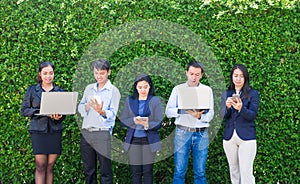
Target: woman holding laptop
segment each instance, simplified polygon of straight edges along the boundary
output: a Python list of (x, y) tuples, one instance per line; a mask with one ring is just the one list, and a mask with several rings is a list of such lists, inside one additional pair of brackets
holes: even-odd
[(45, 61), (40, 64), (38, 69), (37, 84), (29, 87), (26, 92), (23, 102), (22, 101), (21, 113), (23, 116), (31, 118), (29, 129), (32, 144), (33, 152), (35, 159), (36, 168), (35, 173), (35, 184), (53, 183), (53, 177), (54, 165), (59, 154), (61, 154), (62, 148), (62, 122), (66, 117), (61, 115), (56, 114), (44, 116), (35, 115), (39, 112), (42, 92), (59, 92), (64, 90), (60, 88), (53, 83), (54, 75), (54, 66), (51, 62)]
[(133, 95), (127, 98), (124, 107), (120, 120), (122, 125), (128, 127), (127, 135), (125, 140), (124, 149), (129, 152), (129, 162), (131, 167), (132, 173), (132, 184), (139, 184), (143, 183), (148, 184), (153, 184), (153, 170), (155, 154), (161, 147), (158, 131), (161, 127), (161, 123), (163, 119), (163, 114), (162, 107), (160, 99), (156, 96), (154, 96), (154, 87), (151, 79), (147, 74), (142, 74), (137, 76), (133, 85)]

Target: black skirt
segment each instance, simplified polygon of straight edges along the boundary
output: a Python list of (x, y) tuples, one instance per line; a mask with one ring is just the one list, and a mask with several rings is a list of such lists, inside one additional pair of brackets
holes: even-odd
[(34, 155), (39, 154), (61, 154), (62, 150), (62, 133), (60, 132), (54, 132), (52, 133), (31, 133), (31, 140), (32, 144), (33, 152)]

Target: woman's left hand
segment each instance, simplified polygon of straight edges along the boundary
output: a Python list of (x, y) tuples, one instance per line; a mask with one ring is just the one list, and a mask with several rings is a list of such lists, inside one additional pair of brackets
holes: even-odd
[(233, 100), (232, 103), (233, 108), (239, 111), (242, 109), (243, 104), (241, 98), (236, 98), (238, 99), (234, 102)]
[(58, 114), (53, 114), (49, 116), (51, 117), (49, 118), (51, 118), (55, 120), (58, 120), (63, 116)]

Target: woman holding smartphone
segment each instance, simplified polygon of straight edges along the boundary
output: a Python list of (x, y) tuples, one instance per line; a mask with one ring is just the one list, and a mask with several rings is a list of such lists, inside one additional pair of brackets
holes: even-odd
[(225, 120), (224, 136), (223, 141), (223, 146), (229, 165), (231, 181), (234, 184), (255, 184), (255, 179), (253, 173), (253, 164), (255, 157), (257, 148), (256, 143), (256, 130), (254, 122), (257, 116), (259, 103), (259, 96), (258, 92), (250, 87), (249, 82), (249, 74), (247, 68), (241, 64), (237, 64), (232, 69), (230, 76), (230, 82), (229, 89), (222, 94), (221, 115)]
[(38, 69), (37, 84), (29, 87), (26, 92), (23, 102), (22, 101), (21, 113), (24, 117), (31, 117), (29, 129), (32, 145), (36, 168), (35, 173), (35, 184), (48, 184), (53, 183), (53, 177), (54, 165), (59, 154), (61, 154), (62, 148), (62, 122), (66, 117), (61, 115), (56, 114), (45, 116), (35, 115), (39, 112), (42, 92), (50, 92), (65, 91), (53, 83), (54, 77), (54, 65), (50, 62), (41, 62)]
[(129, 162), (131, 167), (132, 175), (132, 183), (135, 184), (153, 184), (153, 170), (155, 154), (161, 147), (158, 131), (161, 127), (161, 123), (163, 119), (163, 114), (161, 102), (159, 98), (154, 95), (154, 87), (151, 79), (147, 74), (142, 74), (137, 76), (133, 85), (133, 95), (127, 98), (125, 102), (123, 111), (120, 119), (122, 126), (128, 127), (128, 129), (124, 145), (124, 149), (129, 152)]

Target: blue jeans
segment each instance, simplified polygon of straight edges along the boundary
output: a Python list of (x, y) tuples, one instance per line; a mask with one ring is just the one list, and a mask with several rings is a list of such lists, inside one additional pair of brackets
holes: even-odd
[(193, 158), (194, 180), (194, 184), (206, 184), (205, 168), (206, 170), (206, 163), (208, 152), (208, 145), (209, 141), (208, 130), (201, 132), (191, 132), (180, 129), (176, 127), (176, 130), (174, 142), (174, 153), (175, 151), (174, 157), (175, 171), (173, 179), (173, 184), (184, 184), (188, 163), (190, 151), (192, 151)]

